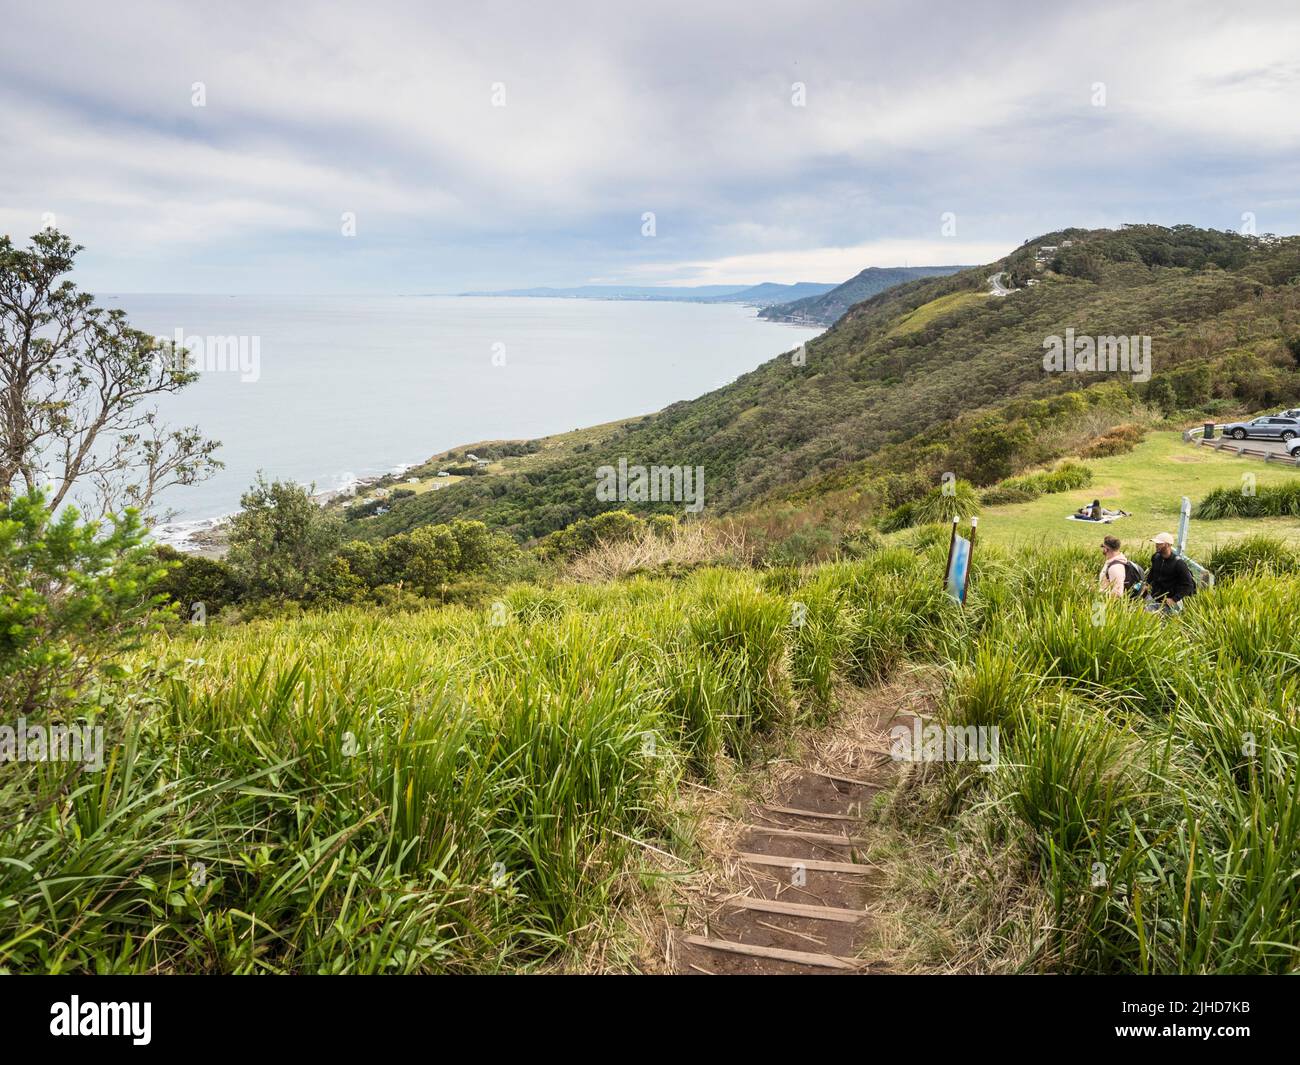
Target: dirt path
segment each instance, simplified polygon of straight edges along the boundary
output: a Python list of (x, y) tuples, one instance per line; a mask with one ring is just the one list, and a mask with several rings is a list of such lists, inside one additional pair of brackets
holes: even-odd
[(889, 971), (887, 960), (871, 957), (873, 886), (878, 872), (869, 859), (870, 831), (862, 822), (871, 804), (891, 786), (897, 767), (889, 757), (889, 726), (912, 719), (901, 711), (908, 701), (901, 688), (887, 687), (868, 692), (847, 688), (840, 699), (843, 709), (832, 726), (803, 738), (795, 755), (760, 769), (752, 798), (742, 804), (742, 813), (731, 810), (712, 815), (704, 835), (712, 841), (709, 877), (685, 896), (681, 925), (665, 929), (668, 970), (677, 974), (847, 974)]

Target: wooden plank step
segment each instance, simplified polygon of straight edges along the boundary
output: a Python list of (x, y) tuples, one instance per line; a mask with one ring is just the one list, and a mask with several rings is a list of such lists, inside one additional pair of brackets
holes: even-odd
[(875, 867), (857, 863), (824, 860), (743, 852), (739, 852), (737, 856), (741, 861), (749, 864), (790, 868), (798, 864), (807, 870), (818, 871), (865, 874), (875, 871)]
[(860, 816), (795, 808), (780, 806), (761, 804), (761, 808), (770, 812), (792, 816), (814, 819), (857, 821), (863, 820)]
[(863, 966), (855, 960), (827, 954), (753, 945), (692, 935), (681, 937), (687, 943), (707, 949), (805, 965), (847, 971), (857, 971)]
[(759, 832), (764, 834), (838, 845), (850, 845), (865, 846), (867, 842), (866, 838), (849, 836), (835, 833), (824, 833), (805, 830), (791, 829), (752, 824), (745, 824), (740, 827), (744, 830)]
[(856, 923), (866, 916), (865, 912), (844, 908), (787, 902), (755, 897), (739, 897), (726, 900), (728, 905), (743, 909), (845, 923)]
[(881, 789), (883, 785), (859, 779), (818, 770), (806, 770), (811, 774), (835, 781), (863, 787)]

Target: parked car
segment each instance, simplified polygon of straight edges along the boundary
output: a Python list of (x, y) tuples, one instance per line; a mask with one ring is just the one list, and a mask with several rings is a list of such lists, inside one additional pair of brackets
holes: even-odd
[(1286, 447), (1289, 455), (1294, 458), (1300, 458), (1300, 438), (1298, 438), (1287, 442)]
[(1300, 418), (1272, 416), (1264, 416), (1245, 422), (1230, 423), (1223, 427), (1223, 434), (1237, 440), (1243, 440), (1249, 438), (1278, 439), (1289, 441), (1300, 437)]
[(1294, 408), (1277, 412), (1276, 417), (1300, 419), (1300, 408)]

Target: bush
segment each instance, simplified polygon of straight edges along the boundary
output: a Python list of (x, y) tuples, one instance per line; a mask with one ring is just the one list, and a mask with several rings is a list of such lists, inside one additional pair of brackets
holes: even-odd
[(265, 598), (303, 599), (307, 594), (313, 575), (322, 569), (339, 544), (342, 525), (337, 517), (322, 509), (312, 497), (312, 490), (287, 481), (268, 481), (259, 473), (256, 483), (241, 499), (241, 511), (231, 520), (227, 561), (243, 586), (253, 595)]
[(979, 515), (980, 504), (978, 493), (968, 481), (956, 480), (933, 489), (920, 498), (904, 504), (888, 514), (880, 521), (880, 529), (885, 532), (893, 532), (919, 525), (951, 522), (954, 517), (970, 517)]
[[(624, 510), (611, 510), (589, 518), (584, 518), (544, 537), (538, 546), (543, 558), (569, 560), (602, 544), (616, 543), (636, 539), (645, 531), (646, 523), (639, 517)], [(656, 531), (662, 531), (664, 527), (661, 522)]]
[(101, 682), (121, 672), (112, 657), (134, 645), (151, 624), (162, 597), (155, 592), (168, 567), (146, 543), (144, 527), (134, 511), (113, 520), (107, 532), (99, 523), (81, 523), (77, 511), (68, 506), (55, 517), (49, 513), (43, 493), (34, 490), (0, 505), (0, 705), (6, 714), (25, 715), (35, 723), (80, 706)]
[(862, 558), (884, 547), (885, 541), (878, 531), (868, 526), (862, 526), (845, 533), (840, 539), (839, 548), (840, 555), (850, 558)]
[(1080, 451), (1084, 458), (1101, 458), (1131, 452), (1142, 440), (1146, 432), (1141, 426), (1134, 424), (1124, 424), (1110, 429), (1095, 438)]
[(197, 606), (201, 603), (203, 615), (212, 616), (227, 606), (235, 604), (241, 598), (242, 590), (234, 569), (222, 560), (181, 552), (167, 545), (157, 545), (156, 552), (159, 560), (168, 566), (168, 571), (157, 586), (157, 590), (178, 606), (184, 617), (194, 620)]
[(1195, 517), (1207, 520), (1214, 520), (1231, 517), (1246, 517), (1250, 518), (1288, 516), (1300, 516), (1300, 479), (1285, 484), (1260, 487), (1252, 494), (1248, 494), (1241, 489), (1221, 488), (1212, 491), (1196, 506)]
[(1091, 485), (1093, 477), (1092, 469), (1084, 465), (1066, 461), (1053, 469), (1008, 479), (981, 494), (981, 501), (988, 505), (998, 505), (1007, 503), (1028, 501), (1043, 494), (1051, 494), (1075, 490)]
[(1230, 579), (1242, 575), (1264, 571), (1280, 574), (1288, 574), (1300, 571), (1300, 553), (1280, 538), (1264, 534), (1253, 534), (1216, 547), (1212, 553), (1207, 565), (1218, 580)]

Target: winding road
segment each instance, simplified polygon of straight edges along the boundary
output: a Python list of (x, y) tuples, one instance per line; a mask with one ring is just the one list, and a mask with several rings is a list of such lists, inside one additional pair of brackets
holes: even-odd
[(990, 276), (987, 280), (990, 286), (989, 296), (1004, 297), (1011, 294), (1015, 290), (1006, 288), (1002, 283), (1002, 278), (1006, 276), (1006, 271), (1001, 271)]

